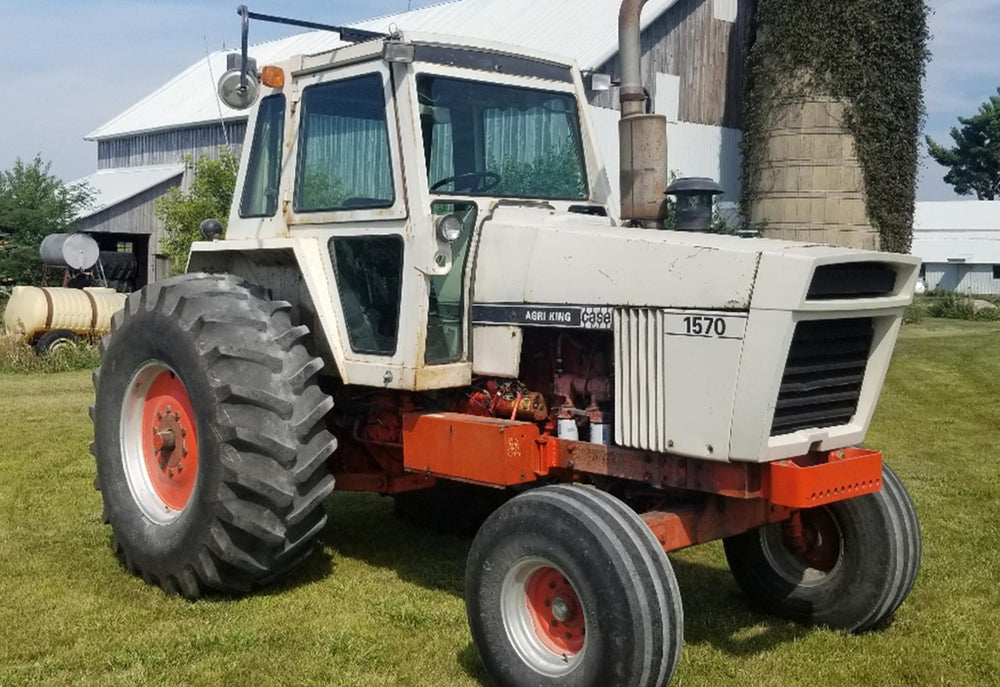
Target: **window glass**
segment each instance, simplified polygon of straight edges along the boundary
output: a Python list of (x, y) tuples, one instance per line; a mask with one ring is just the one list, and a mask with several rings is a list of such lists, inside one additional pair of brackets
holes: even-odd
[(480, 83), (425, 74), (419, 76), (417, 83), (426, 162), (431, 190), (439, 193), (556, 199), (585, 199), (588, 194), (576, 99), (571, 94), (543, 91), (506, 85)]
[(285, 106), (284, 94), (276, 94), (264, 98), (260, 103), (240, 206), (240, 217), (266, 217), (273, 216), (277, 209), (280, 184), (281, 160)]
[(403, 255), (403, 242), (401, 236), (354, 236), (333, 238), (330, 242), (330, 249), (351, 347), (355, 352), (389, 355), (396, 351), (401, 292)]
[(993, 279), (1000, 279), (1000, 265), (996, 264), (992, 265), (992, 273)]
[(375, 73), (355, 78), (312, 86), (303, 91), (302, 111), (294, 208), (300, 212), (387, 207), (395, 202), (388, 139), (385, 101), (382, 77)]
[(452, 268), (447, 274), (430, 276), (427, 336), (425, 363), (432, 364), (454, 362), (462, 359), (464, 346), (464, 291), (465, 269), (471, 238), (476, 222), (477, 206), (470, 202), (435, 202), (432, 207), (432, 214), (436, 217), (453, 214), (462, 220), (463, 227), (461, 235), (452, 245)]

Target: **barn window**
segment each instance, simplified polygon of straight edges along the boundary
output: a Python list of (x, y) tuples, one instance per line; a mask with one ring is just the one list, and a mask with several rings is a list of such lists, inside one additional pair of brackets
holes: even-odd
[(993, 279), (1000, 279), (1000, 265), (996, 264), (992, 265), (992, 273)]

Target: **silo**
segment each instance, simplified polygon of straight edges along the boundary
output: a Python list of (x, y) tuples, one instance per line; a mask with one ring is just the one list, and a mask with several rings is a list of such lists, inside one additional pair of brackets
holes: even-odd
[(830, 97), (811, 95), (796, 98), (774, 106), (768, 116), (765, 134), (766, 152), (761, 167), (759, 192), (750, 209), (751, 223), (762, 229), (763, 236), (870, 249), (878, 248), (878, 233), (869, 223), (865, 206), (864, 181), (853, 138), (843, 126), (845, 108), (842, 102)]

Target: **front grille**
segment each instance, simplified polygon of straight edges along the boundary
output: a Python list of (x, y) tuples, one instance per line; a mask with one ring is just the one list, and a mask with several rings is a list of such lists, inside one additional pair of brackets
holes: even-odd
[(616, 309), (614, 320), (616, 344), (615, 365), (615, 443), (624, 446), (662, 452), (668, 449), (665, 426), (666, 389), (665, 380), (666, 361), (664, 348), (665, 328), (663, 311), (637, 308)]
[(850, 422), (856, 411), (866, 367), (874, 336), (874, 327), (872, 318), (798, 322), (796, 327), (784, 373), (782, 378), (771, 431), (772, 436), (790, 433), (801, 429), (841, 425)]
[(891, 264), (870, 261), (825, 265), (817, 268), (812, 279), (807, 295), (807, 300), (848, 299), (885, 296), (891, 294), (895, 288), (897, 273)]

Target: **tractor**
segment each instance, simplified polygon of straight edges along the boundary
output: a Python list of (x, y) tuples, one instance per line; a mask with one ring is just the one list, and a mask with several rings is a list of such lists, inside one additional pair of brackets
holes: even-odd
[(582, 76), (570, 58), (468, 39), (403, 32), (383, 36), (338, 26), (345, 46), (258, 68), (245, 53), (249, 19), (278, 19), (241, 9), (244, 47), (218, 85), (225, 102), (252, 109), (228, 226), (207, 218), (184, 273), (131, 293), (103, 343), (93, 411), (97, 478), (114, 550), (130, 573), (183, 597), (245, 594), (288, 574), (307, 556), (326, 523), (324, 502), (338, 490), (390, 495), (403, 516), (478, 526), (466, 561), (465, 598), (470, 632), (490, 679), (497, 685), (664, 686), (672, 680), (683, 646), (683, 607), (668, 552), (720, 538), (737, 584), (762, 610), (785, 618), (857, 633), (884, 625), (911, 591), (920, 564), (920, 530), (912, 500), (879, 451), (862, 446), (917, 277), (918, 259), (904, 255), (662, 228), (667, 186), (665, 117), (650, 113), (640, 77), (639, 14), (644, 0), (623, 0), (620, 25), (621, 190), (615, 202), (587, 114)]

